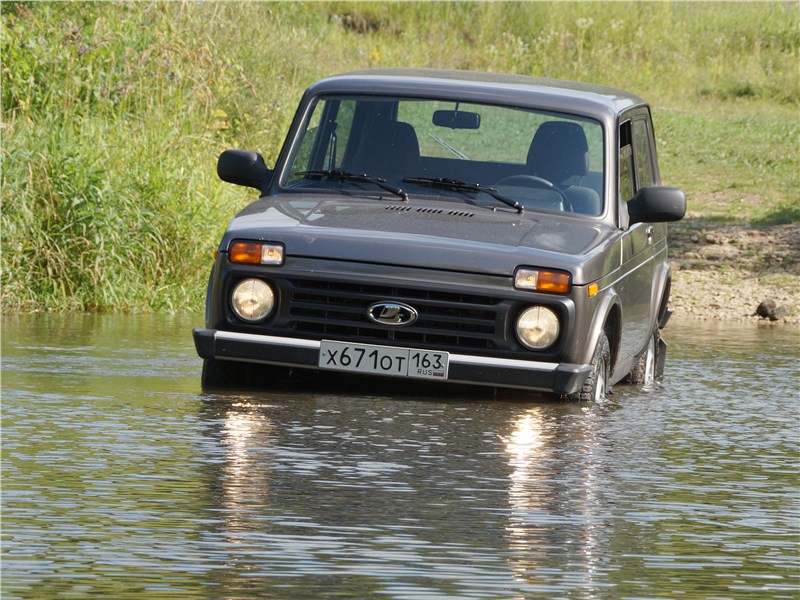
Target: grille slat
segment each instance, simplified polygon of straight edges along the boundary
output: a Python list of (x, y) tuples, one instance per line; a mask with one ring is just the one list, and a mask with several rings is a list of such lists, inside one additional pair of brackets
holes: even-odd
[[(496, 338), (502, 335), (501, 301), (493, 297), (434, 290), (314, 280), (293, 279), (287, 282), (289, 291), (288, 314), (288, 328), (296, 333), (349, 339), (372, 343), (389, 342), (444, 347), (462, 347), (480, 349), (492, 349), (497, 347)], [(412, 306), (419, 312), (419, 320), (411, 326), (399, 328), (385, 327), (371, 322), (367, 317), (367, 309), (371, 304), (382, 300), (402, 302)]]

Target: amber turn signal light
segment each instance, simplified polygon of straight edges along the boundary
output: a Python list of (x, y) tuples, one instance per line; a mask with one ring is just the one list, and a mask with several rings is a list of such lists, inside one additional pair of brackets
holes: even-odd
[(282, 244), (276, 243), (242, 242), (235, 242), (230, 246), (229, 253), (229, 260), (234, 263), (273, 265), (279, 266), (283, 264), (284, 258), (284, 248)]
[(571, 279), (570, 274), (565, 272), (543, 270), (539, 269), (520, 268), (515, 272), (514, 286), (519, 289), (535, 290), (541, 292), (566, 294), (570, 291)]
[(570, 288), (570, 278), (569, 274), (561, 272), (543, 271), (539, 271), (539, 276), (537, 284), (537, 290), (540, 291), (555, 293), (568, 293)]
[(229, 251), (229, 258), (231, 262), (238, 263), (260, 264), (262, 251), (260, 243), (237, 242), (232, 244)]

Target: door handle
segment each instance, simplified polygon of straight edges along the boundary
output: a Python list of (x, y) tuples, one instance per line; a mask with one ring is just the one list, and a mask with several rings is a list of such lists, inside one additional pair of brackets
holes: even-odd
[(647, 243), (648, 245), (652, 244), (654, 235), (654, 227), (652, 226), (648, 226), (645, 231), (647, 239)]

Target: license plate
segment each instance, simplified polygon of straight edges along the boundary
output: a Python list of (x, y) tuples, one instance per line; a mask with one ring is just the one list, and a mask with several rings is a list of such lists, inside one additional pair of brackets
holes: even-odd
[(318, 364), (320, 368), (351, 372), (426, 379), (447, 379), (448, 374), (449, 354), (445, 352), (438, 352), (404, 348), (357, 344), (323, 340), (321, 344)]

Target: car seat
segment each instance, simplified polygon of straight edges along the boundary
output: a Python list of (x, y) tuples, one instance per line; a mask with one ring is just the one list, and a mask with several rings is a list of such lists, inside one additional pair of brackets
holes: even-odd
[(403, 177), (417, 176), (419, 172), (420, 154), (418, 139), (414, 129), (410, 124), (398, 121), (385, 121), (366, 135), (349, 167), (352, 170), (387, 179), (387, 181), (399, 182)]
[(542, 124), (537, 130), (530, 145), (526, 163), (532, 174), (547, 180), (561, 188), (571, 203), (574, 212), (591, 215), (600, 215), (602, 208), (602, 204), (598, 192), (590, 188), (581, 186), (582, 180), (588, 173), (588, 145), (583, 128), (578, 123), (561, 121), (550, 121)]

